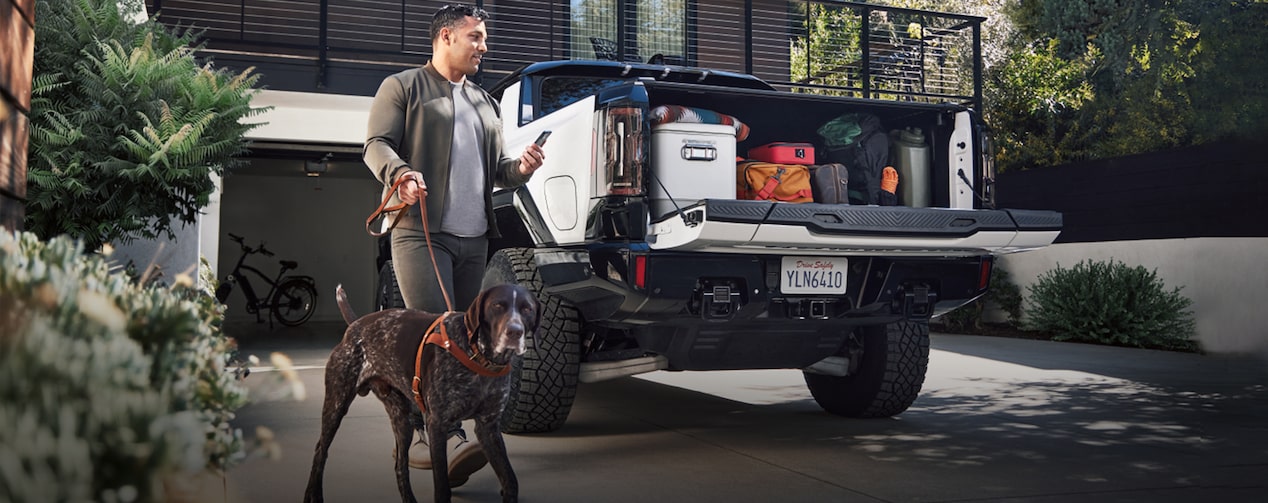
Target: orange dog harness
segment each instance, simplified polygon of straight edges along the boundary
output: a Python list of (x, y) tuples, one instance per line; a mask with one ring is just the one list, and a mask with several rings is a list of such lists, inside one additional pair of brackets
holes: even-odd
[(491, 362), (480, 353), (473, 334), (468, 334), (473, 355), (469, 355), (457, 345), (452, 343), (447, 333), (444, 322), (452, 315), (457, 313), (453, 311), (449, 311), (436, 319), (427, 330), (425, 336), (419, 345), (416, 356), (415, 373), (412, 384), (414, 398), (422, 413), (426, 413), (426, 407), (421, 391), (423, 368), (423, 350), (428, 343), (445, 349), (460, 362), (469, 369), (479, 375), (490, 377), (498, 377), (508, 375), (511, 366), (504, 364), (495, 364)]

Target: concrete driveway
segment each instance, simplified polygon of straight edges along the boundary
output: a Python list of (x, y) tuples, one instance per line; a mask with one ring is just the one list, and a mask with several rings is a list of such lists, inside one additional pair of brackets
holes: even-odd
[[(566, 427), (551, 434), (507, 436), (524, 502), (686, 502), (1149, 501), (1262, 501), (1268, 494), (1268, 372), (1263, 360), (1000, 338), (935, 334), (927, 379), (921, 397), (899, 418), (851, 421), (824, 413), (808, 394), (799, 371), (663, 372), (582, 386)], [(268, 366), (268, 352), (279, 349), (294, 360), (307, 391), (306, 401), (263, 401), (242, 409), (236, 422), (250, 438), (258, 424), (272, 429), (283, 451), (281, 460), (251, 459), (205, 487), (212, 500), (276, 502), (301, 500), (319, 427), (324, 359), (341, 332), (341, 324), (326, 324), (298, 331), (243, 336), (244, 353), (259, 355)], [(332, 447), (325, 483), (327, 501), (399, 501), (391, 468), (392, 440), (385, 414), (378, 401), (370, 397), (356, 400)], [(455, 501), (499, 501), (497, 480), (487, 468), (455, 492)], [(257, 398), (275, 390), (277, 373), (261, 367), (247, 379)], [(414, 491), (420, 501), (431, 501), (431, 473), (413, 470)]]

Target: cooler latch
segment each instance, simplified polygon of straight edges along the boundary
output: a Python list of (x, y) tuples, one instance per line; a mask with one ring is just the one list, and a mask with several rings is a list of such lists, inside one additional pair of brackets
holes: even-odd
[(681, 155), (684, 160), (693, 161), (712, 161), (717, 159), (717, 150), (715, 146), (706, 144), (699, 144), (687, 143), (681, 149)]

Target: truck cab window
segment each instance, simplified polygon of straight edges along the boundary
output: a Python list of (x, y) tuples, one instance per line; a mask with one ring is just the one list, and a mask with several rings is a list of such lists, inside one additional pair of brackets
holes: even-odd
[(540, 85), (540, 98), (534, 119), (542, 117), (567, 106), (581, 99), (595, 94), (601, 89), (626, 82), (622, 79), (609, 79), (574, 77), (547, 77)]

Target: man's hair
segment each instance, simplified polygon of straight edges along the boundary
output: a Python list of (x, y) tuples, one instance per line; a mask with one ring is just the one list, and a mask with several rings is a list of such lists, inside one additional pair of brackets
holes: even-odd
[(469, 5), (457, 4), (450, 4), (442, 7), (434, 14), (430, 29), (430, 36), (432, 41), (436, 40), (442, 29), (447, 28), (453, 30), (464, 24), (465, 17), (473, 17), (480, 21), (484, 21), (490, 18), (488, 12), (483, 9)]

